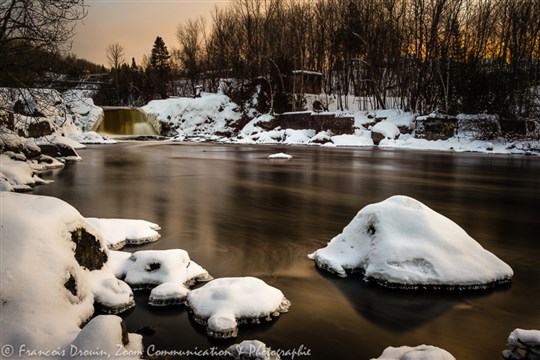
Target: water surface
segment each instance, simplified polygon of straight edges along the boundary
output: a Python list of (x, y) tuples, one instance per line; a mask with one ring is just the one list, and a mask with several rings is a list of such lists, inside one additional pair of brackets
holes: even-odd
[[(361, 149), (334, 149), (314, 147), (285, 147), (127, 142), (116, 145), (92, 146), (80, 152), (84, 160), (44, 177), (56, 180), (53, 184), (36, 188), (35, 193), (56, 196), (75, 206), (84, 216), (144, 219), (161, 224), (161, 241), (137, 249), (183, 248), (215, 277), (254, 275), (281, 289), (292, 303), (291, 311), (270, 324), (240, 327), (239, 338), (227, 342), (208, 339), (203, 328), (193, 323), (184, 308), (153, 308), (147, 305), (148, 292), (137, 293), (137, 307), (124, 317), (130, 332), (151, 325), (157, 333), (145, 337), (145, 344), (152, 349), (182, 351), (225, 347), (245, 339), (259, 339), (275, 349), (310, 349), (310, 359), (368, 359), (379, 356), (387, 346), (430, 344), (444, 348), (458, 359), (499, 359), (508, 335), (514, 328), (540, 329), (540, 269), (538, 265), (540, 224), (540, 161), (536, 157)], [(397, 194), (412, 196), (453, 220), (485, 247), (510, 265), (516, 273), (511, 287), (485, 293), (437, 294), (397, 292), (364, 285), (359, 277), (338, 278), (318, 270), (306, 255), (323, 246), (342, 230), (362, 207)], [(267, 155), (283, 151), (295, 156), (291, 161), (269, 161)]]

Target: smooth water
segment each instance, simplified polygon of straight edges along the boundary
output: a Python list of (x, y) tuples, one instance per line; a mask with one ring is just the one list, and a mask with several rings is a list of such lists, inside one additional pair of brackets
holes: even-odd
[[(535, 157), (339, 148), (250, 146), (128, 142), (109, 146), (92, 146), (80, 152), (84, 160), (43, 177), (56, 180), (53, 184), (36, 188), (35, 193), (56, 196), (75, 206), (84, 216), (145, 219), (161, 225), (162, 240), (146, 246), (125, 250), (183, 248), (215, 277), (254, 275), (283, 291), (292, 304), (289, 312), (271, 324), (240, 326), (238, 339), (218, 341), (207, 338), (204, 328), (193, 322), (184, 307), (154, 308), (147, 305), (148, 292), (136, 293), (136, 309), (124, 316), (130, 332), (150, 325), (156, 334), (145, 336), (145, 343), (153, 355), (162, 349), (176, 352), (223, 348), (241, 340), (258, 339), (275, 349), (310, 351), (310, 356), (296, 356), (295, 359), (368, 359), (379, 356), (387, 346), (430, 344), (444, 348), (458, 359), (492, 360), (499, 359), (507, 337), (514, 328), (540, 329), (540, 160)], [(486, 248), (508, 263), (515, 271), (511, 287), (489, 292), (456, 294), (399, 292), (366, 286), (359, 277), (339, 278), (318, 270), (306, 255), (323, 246), (342, 230), (362, 207), (397, 194), (412, 196), (456, 222)], [(269, 161), (267, 155), (283, 151), (295, 156), (291, 161)]]
[(148, 121), (145, 113), (141, 110), (137, 108), (104, 108), (104, 117), (102, 121), (99, 125), (96, 131), (101, 134), (114, 136), (121, 135), (135, 135), (140, 136), (157, 135), (156, 131)]

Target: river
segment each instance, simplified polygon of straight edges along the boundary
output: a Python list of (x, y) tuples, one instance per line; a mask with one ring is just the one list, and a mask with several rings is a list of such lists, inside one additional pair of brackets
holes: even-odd
[[(281, 290), (292, 303), (291, 311), (270, 324), (240, 326), (238, 339), (217, 341), (208, 338), (203, 327), (193, 323), (184, 307), (154, 308), (147, 305), (148, 292), (136, 293), (137, 307), (124, 317), (130, 332), (146, 326), (152, 327), (156, 334), (144, 336), (145, 345), (153, 351), (186, 351), (225, 347), (245, 339), (259, 339), (274, 349), (287, 350), (302, 349), (304, 355), (294, 359), (368, 359), (379, 356), (387, 346), (431, 344), (446, 349), (458, 359), (492, 360), (499, 359), (509, 333), (515, 328), (540, 329), (540, 205), (540, 160), (535, 157), (349, 148), (217, 145), (213, 144), (178, 144), (158, 142), (125, 142), (115, 145), (101, 146), (93, 145), (79, 152), (84, 160), (43, 176), (56, 182), (35, 189), (34, 193), (59, 197), (73, 205), (86, 217), (145, 219), (160, 224), (162, 237), (157, 243), (125, 250), (183, 248), (215, 277), (238, 276), (256, 276)], [(364, 285), (359, 277), (338, 278), (318, 270), (306, 255), (323, 246), (342, 230), (362, 207), (397, 194), (412, 196), (456, 222), (483, 246), (514, 268), (515, 275), (511, 287), (488, 292), (455, 294), (397, 292)], [(269, 161), (267, 155), (283, 151), (295, 156), (291, 161)]]

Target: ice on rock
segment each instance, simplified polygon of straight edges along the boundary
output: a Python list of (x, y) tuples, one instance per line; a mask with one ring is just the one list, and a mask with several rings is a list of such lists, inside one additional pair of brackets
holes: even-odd
[(207, 327), (207, 335), (218, 338), (237, 337), (238, 325), (244, 323), (257, 323), (261, 318), (272, 321), (272, 317), (288, 311), (290, 303), (279, 289), (270, 286), (260, 279), (251, 277), (217, 278), (202, 287), (191, 291), (187, 298), (187, 304), (193, 312), (195, 321)]
[(292, 159), (292, 155), (291, 155), (284, 153), (276, 153), (268, 156), (268, 159), (272, 160), (273, 159), (279, 159), (288, 160)]
[(149, 304), (153, 306), (158, 306), (179, 305), (183, 304), (185, 301), (189, 292), (189, 290), (183, 284), (177, 283), (167, 282), (169, 283), (164, 283), (152, 289), (150, 295), (149, 300)]
[(513, 350), (504, 350), (502, 353), (504, 359), (540, 359), (540, 330), (526, 330), (517, 328), (511, 332), (507, 340), (507, 345), (513, 346)]
[(354, 219), (344, 228), (342, 233), (333, 238), (326, 247), (318, 250), (308, 256), (316, 262), (317, 266), (345, 277), (348, 272), (358, 271), (362, 272), (366, 281), (371, 281), (384, 286), (411, 289), (423, 288), (456, 290), (484, 288), (509, 281), (513, 275), (513, 271), (507, 264), (485, 249), (454, 222), (414, 199), (406, 196), (393, 196), (382, 202), (369, 205), (360, 210)]
[(166, 283), (176, 283), (188, 286), (199, 281), (207, 281), (212, 278), (205, 269), (191, 260), (188, 254), (185, 250), (177, 249), (169, 250), (147, 250), (134, 252), (128, 259), (124, 265), (125, 280), (134, 290), (145, 289), (150, 289), (156, 286)]
[(384, 350), (380, 357), (371, 360), (456, 360), (454, 356), (453, 356), (445, 350), (440, 348), (428, 345), (421, 345), (416, 347), (403, 346), (399, 347), (389, 347)]
[(279, 354), (268, 347), (263, 342), (256, 340), (245, 340), (238, 344), (235, 344), (229, 347), (227, 350), (231, 358), (238, 360), (280, 360)]
[(151, 242), (157, 241), (161, 235), (157, 231), (161, 229), (159, 225), (144, 220), (124, 219), (112, 219), (86, 218), (102, 235), (107, 245), (111, 249), (119, 249), (127, 245), (139, 245)]

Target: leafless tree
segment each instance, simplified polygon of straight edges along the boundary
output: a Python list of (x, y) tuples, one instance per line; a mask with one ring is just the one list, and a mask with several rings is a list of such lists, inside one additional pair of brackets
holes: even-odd
[(118, 69), (125, 61), (125, 49), (121, 44), (117, 43), (112, 43), (106, 46), (106, 58), (108, 62), (112, 69)]

